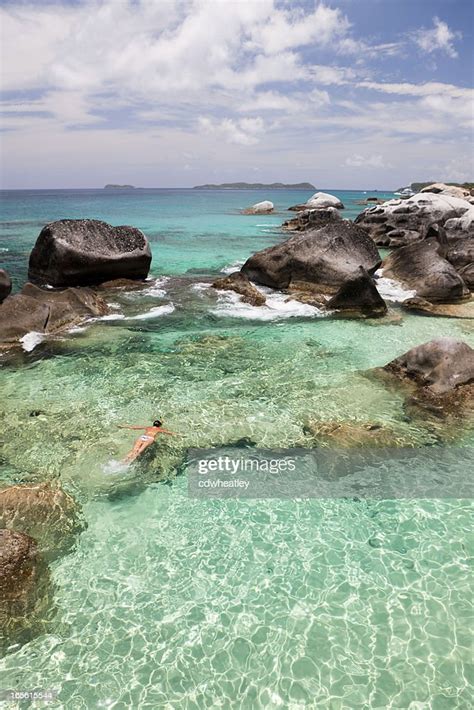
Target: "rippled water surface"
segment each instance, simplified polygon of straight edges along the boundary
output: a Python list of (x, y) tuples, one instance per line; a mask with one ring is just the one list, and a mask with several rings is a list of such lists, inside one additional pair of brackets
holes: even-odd
[[(380, 426), (385, 446), (431, 446), (473, 444), (468, 423), (446, 423), (434, 417), (419, 418), (407, 409), (402, 391), (366, 375), (369, 368), (384, 364), (414, 345), (444, 333), (474, 343), (471, 321), (413, 316), (400, 311), (396, 290), (386, 285), (390, 314), (379, 321), (336, 320), (271, 293), (263, 310), (243, 305), (231, 294), (217, 294), (208, 286), (212, 277), (282, 237), (277, 227), (287, 216), (283, 209), (310, 196), (305, 193), (193, 193), (189, 191), (151, 191), (109, 195), (99, 191), (20, 193), (4, 195), (0, 255), (20, 286), (26, 275), (26, 257), (42, 224), (56, 218), (87, 216), (140, 226), (153, 241), (153, 273), (145, 291), (114, 295), (113, 316), (61, 338), (48, 340), (4, 363), (0, 372), (1, 476), (4, 483), (56, 479), (81, 502), (88, 525), (71, 554), (53, 563), (58, 613), (50, 632), (7, 654), (0, 664), (1, 688), (52, 688), (59, 692), (51, 707), (84, 708), (349, 708), (469, 708), (472, 608), (469, 536), (472, 510), (467, 500), (190, 500), (183, 465), (186, 448), (234, 444), (263, 447), (313, 447), (318, 427), (342, 423), (348, 442), (367, 424)], [(180, 436), (160, 440), (141, 462), (125, 471), (114, 464), (133, 444), (133, 433), (117, 429), (116, 423), (146, 423), (157, 415)], [(267, 197), (278, 205), (279, 215), (244, 218), (237, 210)], [(365, 195), (343, 193), (350, 217), (360, 209), (352, 201)]]

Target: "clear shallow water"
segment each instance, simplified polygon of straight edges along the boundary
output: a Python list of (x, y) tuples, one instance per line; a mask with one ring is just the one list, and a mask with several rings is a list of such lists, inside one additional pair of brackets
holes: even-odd
[[(355, 426), (369, 422), (382, 425), (393, 444), (407, 446), (473, 443), (470, 428), (408, 417), (401, 392), (365, 376), (363, 371), (386, 362), (414, 345), (444, 333), (474, 343), (471, 322), (403, 315), (394, 301), (389, 316), (381, 321), (338, 321), (274, 300), (263, 316), (206, 287), (210, 276), (280, 238), (277, 227), (287, 215), (244, 217), (237, 210), (267, 196), (282, 208), (308, 198), (307, 194), (165, 191), (126, 194), (82, 193), (10, 194), (3, 204), (3, 220), (24, 225), (6, 228), (0, 243), (20, 282), (25, 274), (25, 259), (42, 223), (57, 218), (87, 216), (140, 226), (154, 241), (153, 278), (146, 292), (116, 297), (116, 320), (99, 321), (67, 338), (46, 341), (0, 370), (2, 459), (2, 481), (57, 479), (83, 504), (88, 528), (78, 541), (76, 551), (54, 564), (58, 609), (57, 627), (2, 660), (1, 687), (54, 687), (60, 691), (57, 707), (290, 708), (456, 708), (471, 707), (468, 684), (470, 600), (469, 547), (470, 504), (465, 501), (193, 501), (187, 497), (185, 475), (177, 476), (187, 447), (217, 446), (245, 439), (261, 447), (314, 446), (311, 425), (336, 421)], [(143, 462), (123, 473), (109, 464), (125, 454), (134, 436), (115, 428), (116, 423), (144, 423), (158, 414), (180, 437), (162, 440)]]

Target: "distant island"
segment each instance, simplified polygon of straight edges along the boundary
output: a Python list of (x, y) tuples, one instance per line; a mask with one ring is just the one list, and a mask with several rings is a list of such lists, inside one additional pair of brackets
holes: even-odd
[(126, 184), (120, 185), (122, 184), (108, 184), (104, 186), (104, 189), (135, 189), (135, 186)]
[(246, 190), (250, 189), (254, 190), (261, 189), (281, 189), (304, 190), (316, 190), (315, 186), (307, 182), (294, 184), (274, 183), (269, 184), (257, 183), (235, 182), (237, 183), (209, 184), (194, 186), (193, 189), (205, 189), (209, 190), (218, 189), (239, 189)]

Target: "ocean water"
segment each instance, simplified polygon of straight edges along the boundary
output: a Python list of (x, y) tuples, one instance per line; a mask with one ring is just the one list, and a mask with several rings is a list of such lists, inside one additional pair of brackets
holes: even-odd
[[(285, 237), (278, 226), (291, 215), (286, 208), (311, 196), (306, 192), (154, 190), (119, 191), (13, 191), (1, 194), (0, 261), (13, 275), (16, 289), (26, 280), (27, 256), (42, 226), (53, 219), (87, 217), (140, 227), (152, 242), (153, 264), (146, 290), (116, 295), (112, 315), (58, 338), (30, 339), (21, 355), (4, 361), (0, 371), (1, 482), (57, 480), (80, 502), (87, 525), (73, 552), (53, 563), (57, 613), (51, 628), (22, 647), (12, 647), (0, 662), (0, 688), (53, 689), (59, 693), (49, 708), (329, 708), (333, 710), (360, 708), (471, 708), (472, 606), (469, 533), (473, 506), (465, 499), (194, 500), (188, 497), (184, 462), (187, 448), (235, 444), (268, 448), (313, 447), (317, 428), (342, 424), (344, 440), (328, 438), (324, 445), (348, 444), (366, 425), (379, 425), (392, 446), (424, 447), (472, 445), (474, 436), (468, 422), (449, 423), (430, 416), (420, 418), (407, 409), (402, 391), (367, 376), (367, 369), (384, 364), (410, 347), (443, 334), (474, 342), (472, 321), (409, 315), (398, 306), (406, 295), (395, 283), (380, 283), (391, 312), (378, 321), (337, 320), (269, 291), (267, 306), (257, 309), (209, 288), (212, 277), (235, 270), (250, 254)], [(116, 428), (119, 423), (142, 424), (159, 416), (178, 437), (163, 437), (139, 464), (125, 469), (117, 464), (133, 443), (133, 433)], [(263, 199), (271, 199), (278, 209), (274, 215), (243, 216), (240, 209)], [(339, 192), (349, 218), (356, 216), (363, 193)]]

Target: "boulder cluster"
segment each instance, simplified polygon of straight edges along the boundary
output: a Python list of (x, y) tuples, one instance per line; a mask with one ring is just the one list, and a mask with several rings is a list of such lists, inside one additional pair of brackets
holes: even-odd
[(29, 280), (18, 293), (11, 295), (12, 284), (9, 275), (0, 269), (0, 349), (6, 349), (19, 344), (30, 334), (44, 336), (63, 332), (92, 318), (107, 315), (109, 311), (108, 305), (97, 291), (109, 282), (133, 284), (144, 280), (148, 276), (151, 260), (151, 251), (147, 238), (138, 228), (127, 226), (114, 227), (99, 220), (80, 219), (76, 220), (60, 220), (46, 225), (41, 231), (30, 255), (28, 272)]
[[(339, 211), (344, 207), (338, 198), (327, 193), (317, 192), (306, 203), (288, 207), (298, 215), (282, 223), (282, 229), (295, 233), (285, 241), (258, 252), (248, 258), (237, 277), (217, 280), (213, 285), (217, 288), (234, 290), (250, 303), (257, 305), (264, 303), (263, 293), (259, 298), (252, 284), (286, 291), (288, 296), (349, 316), (378, 317), (386, 314), (387, 307), (377, 290), (376, 272), (381, 266), (383, 276), (397, 282), (402, 287), (415, 293), (410, 302), (416, 312), (434, 312), (437, 304), (455, 304), (469, 300), (474, 281), (474, 200), (466, 189), (437, 183), (406, 199), (382, 200), (370, 198), (376, 204), (363, 211), (353, 222), (342, 218)], [(392, 250), (383, 263), (377, 247), (384, 247)], [(272, 203), (262, 202), (250, 209), (254, 210)]]

